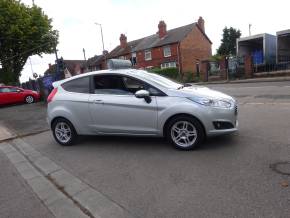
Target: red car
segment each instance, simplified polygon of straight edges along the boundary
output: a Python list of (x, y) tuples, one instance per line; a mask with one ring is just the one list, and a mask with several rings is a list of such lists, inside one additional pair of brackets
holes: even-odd
[(23, 89), (18, 87), (8, 86), (0, 86), (0, 105), (16, 103), (27, 103), (29, 104), (37, 101), (40, 99), (40, 95), (38, 92), (30, 90)]

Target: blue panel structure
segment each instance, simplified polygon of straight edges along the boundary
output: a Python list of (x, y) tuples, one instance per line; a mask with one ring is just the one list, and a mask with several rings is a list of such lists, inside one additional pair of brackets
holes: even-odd
[(259, 51), (255, 51), (252, 53), (253, 59), (253, 64), (258, 65), (258, 64), (262, 64), (264, 63), (263, 52), (262, 50), (257, 50)]

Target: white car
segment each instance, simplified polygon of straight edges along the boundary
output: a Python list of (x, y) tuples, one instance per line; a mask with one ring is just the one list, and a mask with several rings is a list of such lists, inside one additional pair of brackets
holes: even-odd
[[(48, 98), (48, 121), (53, 133), (54, 138), (59, 144), (66, 145), (70, 145), (74, 143), (78, 135), (111, 135), (152, 136), (165, 137), (176, 147), (181, 149), (188, 150), (195, 148), (208, 136), (220, 135), (237, 131), (238, 124), (237, 119), (237, 103), (232, 97), (217, 91), (204, 87), (193, 85), (183, 85), (156, 74), (147, 72), (143, 70), (129, 69), (112, 69), (87, 73), (79, 75), (60, 81), (53, 83), (54, 88)], [(111, 66), (118, 67), (118, 65), (111, 60)]]

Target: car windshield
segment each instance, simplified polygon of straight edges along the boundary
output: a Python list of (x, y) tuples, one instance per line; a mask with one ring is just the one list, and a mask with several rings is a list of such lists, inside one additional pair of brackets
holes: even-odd
[(147, 80), (149, 80), (153, 82), (157, 83), (162, 86), (167, 88), (176, 89), (177, 89), (182, 86), (182, 84), (174, 81), (163, 76), (153, 73), (148, 72), (146, 71), (142, 71), (142, 73), (140, 73), (140, 76)]

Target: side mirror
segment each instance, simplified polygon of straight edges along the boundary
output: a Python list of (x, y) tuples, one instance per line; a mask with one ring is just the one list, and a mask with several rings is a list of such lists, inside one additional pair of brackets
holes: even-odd
[(146, 90), (140, 90), (135, 93), (136, 98), (144, 98), (144, 100), (148, 103), (152, 102), (151, 101), (150, 93)]
[(19, 89), (17, 89), (16, 92), (18, 93), (23, 92)]

